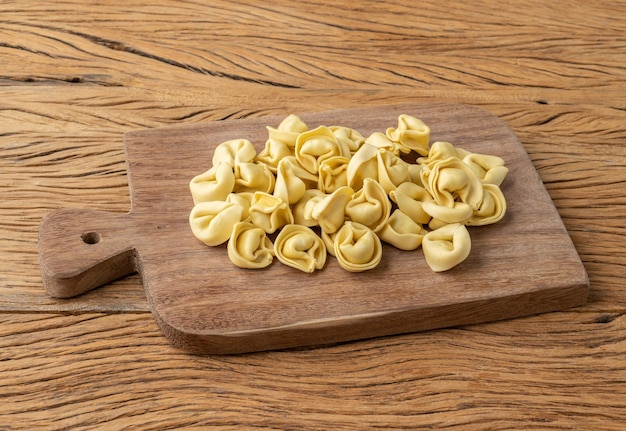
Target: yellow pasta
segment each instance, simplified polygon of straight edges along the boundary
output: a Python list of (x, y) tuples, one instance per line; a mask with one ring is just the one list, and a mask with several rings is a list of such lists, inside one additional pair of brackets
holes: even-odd
[(239, 163), (234, 167), (235, 177), (234, 192), (247, 192), (262, 191), (268, 193), (273, 193), (275, 182), (275, 177), (273, 173), (267, 165), (260, 163)]
[(351, 155), (349, 147), (342, 142), (337, 140), (332, 130), (325, 126), (320, 126), (315, 129), (304, 132), (299, 135), (296, 141), (295, 156), (300, 163), (302, 167), (312, 174), (317, 174), (319, 170), (319, 164), (326, 159), (336, 156), (342, 156), (347, 157)]
[(277, 128), (267, 126), (268, 136), (269, 136), (268, 140), (280, 142), (284, 143), (289, 147), (295, 148), (297, 138), (302, 133), (306, 132), (308, 128), (307, 124), (301, 120), (301, 118), (294, 114), (290, 114), (281, 122)]
[(227, 250), (229, 258), (233, 264), (241, 268), (255, 269), (268, 267), (272, 262), (274, 255), (274, 249), (271, 241), (263, 230), (248, 222), (239, 222), (234, 225), (228, 243)]
[(355, 190), (359, 190), (362, 186), (365, 179), (367, 178), (378, 181), (378, 163), (376, 159), (378, 152), (378, 147), (370, 144), (364, 143), (352, 156), (348, 164), (346, 173), (347, 181), (347, 185)]
[(337, 260), (341, 267), (350, 272), (360, 272), (373, 269), (378, 265), (382, 258), (382, 245), (378, 236), (368, 227), (356, 222), (347, 221), (339, 230), (336, 234), (334, 240), (334, 253)]
[(350, 151), (351, 154), (357, 151), (364, 141), (365, 139), (361, 133), (351, 128), (343, 126), (330, 126), (329, 128), (333, 133), (338, 141), (342, 146), (347, 147)]
[(471, 241), (469, 233), (465, 225), (458, 223), (445, 225), (437, 229), (427, 233), (422, 240), (422, 247), (425, 259), (430, 268), (436, 272), (446, 271), (464, 261), (469, 255), (471, 248)]
[[(503, 159), (492, 155), (473, 153), (443, 140), (429, 144), (430, 128), (422, 120), (406, 114), (399, 115), (397, 126), (365, 136), (358, 131), (342, 125), (310, 127), (294, 114), (286, 117), (276, 128), (267, 125), (268, 136), (262, 151), (257, 155), (254, 145), (247, 139), (234, 139), (219, 144), (213, 153), (211, 168), (191, 179), (189, 186), (194, 205), (188, 218), (193, 235), (210, 247), (228, 242), (228, 256), (235, 266), (248, 269), (262, 268), (271, 264), (275, 257), (283, 264), (307, 273), (324, 268), (327, 255), (333, 256), (341, 267), (353, 273), (375, 269), (382, 258), (382, 242), (407, 252), (421, 247), (427, 264), (434, 272), (447, 271), (466, 259), (471, 249), (471, 239), (467, 226), (484, 226), (498, 222), (505, 216), (507, 203), (500, 187), (508, 173)], [(406, 162), (409, 153), (416, 153), (415, 163)]]
[(433, 229), (433, 219), (438, 225), (454, 223), (460, 223), (464, 224), (471, 218), (474, 211), (470, 205), (460, 201), (453, 201), (450, 206), (444, 205), (440, 205), (433, 200), (422, 202), (422, 209), (432, 217), (429, 224)]
[(482, 226), (495, 223), (501, 220), (505, 216), (507, 206), (505, 198), (499, 186), (494, 184), (484, 184), (484, 198), (478, 209), (475, 210), (470, 218), (466, 223), (467, 226)]
[(276, 173), (279, 162), (285, 158), (294, 155), (293, 148), (284, 142), (270, 139), (268, 139), (263, 150), (256, 156), (255, 160), (256, 162), (265, 164), (269, 170), (275, 174)]
[(325, 193), (331, 193), (339, 188), (347, 185), (347, 169), (350, 159), (344, 156), (334, 156), (320, 162), (318, 172), (318, 189)]
[(304, 193), (302, 198), (292, 207), (292, 213), (294, 217), (294, 223), (297, 224), (309, 227), (318, 226), (319, 224), (318, 220), (313, 216), (313, 212), (317, 204), (323, 200), (327, 195), (318, 189), (307, 189)]
[(306, 190), (317, 186), (319, 180), (316, 174), (312, 174), (302, 167), (295, 156), (289, 156), (280, 161), (278, 165), (274, 190), (274, 195), (291, 205), (296, 203), (303, 197)]
[(463, 158), (463, 162), (467, 164), (475, 173), (480, 180), (484, 183), (500, 186), (504, 179), (508, 173), (508, 169), (504, 164), (504, 160), (497, 156), (480, 154), (474, 153), (470, 153)]
[(422, 182), (437, 204), (444, 206), (453, 207), (456, 201), (458, 200), (469, 205), (475, 210), (483, 199), (483, 189), (481, 181), (468, 166), (459, 159), (455, 157), (451, 157), (443, 160), (437, 160), (422, 168)]
[(332, 193), (326, 196), (317, 203), (313, 209), (312, 216), (318, 223), (322, 231), (331, 234), (336, 232), (344, 223), (346, 216), (346, 206), (354, 196), (354, 191), (350, 188), (346, 186), (339, 188)]
[(397, 188), (397, 186), (410, 180), (408, 165), (409, 164), (391, 152), (384, 149), (379, 149), (377, 156), (377, 164), (378, 170), (377, 175), (378, 181), (385, 191), (388, 193)]
[(277, 236), (274, 244), (276, 256), (281, 263), (304, 272), (310, 273), (318, 269), (322, 269), (326, 261), (327, 254), (325, 245), (321, 238), (310, 229), (304, 226), (293, 224), (289, 224), (282, 229)]
[[(378, 181), (383, 187), (387, 193), (394, 189), (400, 184), (410, 180), (409, 164), (393, 153), (393, 144), (382, 134), (378, 134), (379, 139), (372, 140), (368, 138), (350, 160), (346, 171), (347, 185), (356, 190), (361, 188), (365, 179), (370, 179)], [(389, 144), (385, 146), (385, 141)]]
[(224, 200), (233, 191), (235, 184), (235, 177), (232, 166), (226, 163), (220, 163), (215, 165), (205, 172), (193, 178), (189, 185), (193, 200), (196, 204), (200, 202)]
[(190, 213), (189, 220), (193, 234), (201, 241), (210, 246), (214, 246), (219, 245), (227, 241), (231, 235), (233, 226), (242, 220), (244, 208), (239, 205), (224, 201), (212, 201), (210, 202), (201, 202), (195, 205)]
[(414, 250), (419, 247), (426, 232), (421, 225), (417, 223), (400, 209), (396, 209), (392, 213), (384, 227), (380, 230), (378, 234), (382, 241), (384, 241), (402, 250)]
[(258, 191), (254, 193), (249, 212), (250, 221), (255, 225), (259, 227), (269, 234), (274, 233), (285, 225), (293, 223), (293, 215), (287, 202), (278, 197), (262, 192)]
[(352, 198), (346, 203), (345, 210), (346, 215), (350, 220), (366, 226), (376, 232), (384, 226), (390, 216), (391, 204), (385, 191), (377, 181), (366, 178), (362, 188), (352, 196)]
[(256, 150), (251, 142), (246, 139), (237, 139), (220, 143), (215, 149), (212, 161), (213, 165), (217, 165), (221, 163), (225, 163), (233, 167), (241, 163), (252, 163), (256, 155)]
[(335, 257), (335, 253), (334, 249), (335, 245), (335, 239), (337, 232), (333, 233), (334, 234), (329, 234), (323, 231), (322, 230), (320, 235), (326, 247), (327, 252), (330, 256)]
[(364, 144), (370, 145), (379, 149), (383, 149), (397, 155), (399, 154), (398, 148), (396, 144), (387, 137), (384, 133), (378, 132), (374, 132), (365, 139)]
[(395, 189), (389, 192), (389, 197), (397, 206), (401, 211), (413, 219), (417, 223), (421, 225), (429, 223), (432, 217), (432, 216), (423, 209), (423, 203), (427, 201), (433, 201), (432, 197), (426, 189), (419, 185), (409, 181), (401, 184)]
[(399, 149), (402, 153), (408, 153), (414, 151), (423, 156), (428, 154), (428, 147), (430, 135), (430, 128), (421, 120), (409, 115), (403, 114), (398, 117), (398, 124), (397, 128), (388, 128), (385, 135), (392, 141), (398, 145)]
[(238, 205), (242, 208), (242, 212), (241, 221), (249, 221), (249, 209), (251, 205), (253, 198), (253, 193), (249, 192), (241, 192), (239, 193), (230, 193), (225, 200), (226, 202)]
[(427, 165), (434, 162), (451, 158), (463, 159), (468, 152), (448, 142), (442, 141), (435, 141), (430, 147), (426, 157), (418, 158), (417, 162), (423, 165)]

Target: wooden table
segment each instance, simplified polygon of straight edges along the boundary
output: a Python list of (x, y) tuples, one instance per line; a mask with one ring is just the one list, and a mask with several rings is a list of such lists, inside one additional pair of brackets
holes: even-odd
[[(339, 0), (319, 2), (175, 2), (103, 1), (94, 5), (71, 0), (64, 2), (12, 2), (0, 6), (0, 407), (0, 430), (27, 429), (329, 429), (336, 430), (425, 428), (622, 430), (626, 419), (626, 257), (624, 224), (626, 203), (626, 1), (478, 2), (356, 2)], [(70, 300), (52, 300), (43, 291), (37, 256), (37, 232), (42, 216), (56, 208), (88, 208), (125, 213), (130, 207), (122, 134), (140, 129), (275, 114), (430, 101), (456, 102), (479, 106), (504, 120), (519, 137), (554, 201), (588, 273), (592, 287), (587, 304), (576, 309), (505, 321), (313, 348), (224, 356), (193, 356), (170, 346), (150, 315), (139, 276), (134, 275)]]

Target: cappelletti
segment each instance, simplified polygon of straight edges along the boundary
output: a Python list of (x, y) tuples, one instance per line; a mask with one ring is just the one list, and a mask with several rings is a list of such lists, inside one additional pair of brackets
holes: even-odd
[[(470, 226), (483, 226), (499, 222), (506, 214), (506, 201), (500, 186), (509, 172), (504, 160), (498, 156), (474, 153), (444, 141), (430, 142), (430, 128), (423, 121), (408, 114), (400, 115), (396, 126), (365, 136), (358, 131), (344, 125), (320, 125), (311, 129), (298, 115), (290, 114), (277, 127), (267, 126), (267, 141), (259, 153), (248, 139), (232, 139), (216, 146), (208, 169), (191, 179), (189, 186), (194, 204), (189, 216), (189, 223), (194, 236), (210, 247), (227, 243), (228, 258), (238, 267), (249, 269), (266, 268), (277, 258), (280, 263), (307, 273), (323, 269), (330, 255), (347, 271), (360, 272), (375, 269), (383, 258), (383, 242), (408, 252), (421, 248), (427, 265), (435, 272), (446, 271), (466, 260), (471, 250)], [(415, 154), (414, 163), (407, 162), (411, 154)]]

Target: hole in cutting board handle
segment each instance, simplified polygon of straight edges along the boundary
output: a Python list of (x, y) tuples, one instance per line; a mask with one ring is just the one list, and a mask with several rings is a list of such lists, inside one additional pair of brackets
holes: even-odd
[(86, 232), (81, 235), (81, 239), (85, 244), (94, 245), (99, 243), (101, 239), (101, 235), (97, 232)]
[(48, 296), (63, 298), (76, 296), (122, 277), (136, 272), (135, 244), (136, 228), (132, 215), (81, 209), (59, 209), (43, 217), (39, 231), (39, 256), (43, 282)]

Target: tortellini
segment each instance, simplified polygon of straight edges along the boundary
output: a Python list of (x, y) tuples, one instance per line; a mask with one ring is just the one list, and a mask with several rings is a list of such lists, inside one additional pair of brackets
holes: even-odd
[(484, 197), (478, 209), (477, 209), (466, 223), (469, 226), (481, 226), (495, 223), (502, 219), (506, 212), (506, 201), (502, 192), (499, 186), (494, 184), (484, 184)]
[[(340, 267), (352, 273), (376, 269), (383, 256), (383, 243), (401, 250), (410, 251), (421, 248), (427, 264), (434, 272), (447, 271), (464, 261), (470, 253), (471, 241), (468, 226), (482, 226), (498, 222), (505, 216), (507, 205), (501, 186), (508, 172), (503, 159), (497, 156), (470, 152), (443, 140), (429, 144), (430, 128), (423, 121), (408, 114), (399, 115), (397, 126), (365, 136), (350, 127), (336, 125), (311, 128), (296, 115), (290, 114), (276, 128), (267, 126), (268, 139), (259, 154), (248, 139), (233, 139), (218, 145), (213, 153), (211, 168), (191, 179), (189, 186), (194, 205), (189, 216), (189, 222), (193, 235), (208, 246), (218, 246), (227, 242), (227, 254), (233, 264), (241, 268), (254, 269), (269, 267), (276, 260), (285, 265), (307, 273), (323, 269), (328, 255), (334, 257)], [(406, 162), (415, 153), (415, 163)]]
[(390, 216), (391, 204), (385, 191), (377, 181), (366, 178), (362, 188), (356, 193), (351, 198), (346, 204), (345, 209), (346, 214), (350, 220), (363, 224), (376, 232), (380, 230), (385, 224)]
[(431, 195), (436, 203), (442, 206), (452, 207), (458, 200), (469, 205), (474, 209), (477, 209), (483, 198), (483, 189), (481, 181), (463, 161), (455, 157), (451, 157), (446, 159), (434, 161), (422, 169), (421, 174), (422, 183)]
[(235, 166), (235, 179), (234, 192), (246, 192), (263, 191), (269, 193), (273, 191), (275, 183), (275, 176), (267, 165), (258, 163), (241, 163)]
[(191, 181), (189, 187), (195, 204), (201, 202), (225, 200), (229, 194), (233, 191), (235, 184), (235, 176), (232, 166), (226, 163), (218, 163), (205, 172), (194, 177)]
[(445, 225), (426, 234), (422, 241), (423, 252), (427, 263), (432, 270), (436, 272), (440, 272), (448, 270), (462, 262), (468, 257), (471, 249), (471, 239), (468, 231), (465, 225), (458, 223)]
[(391, 215), (387, 222), (378, 235), (384, 241), (402, 250), (413, 250), (419, 247), (426, 232), (422, 225), (418, 224), (409, 216), (399, 209), (396, 209)]
[(230, 238), (232, 230), (235, 224), (241, 221), (245, 210), (242, 206), (224, 201), (210, 201), (197, 203), (192, 210), (189, 217), (190, 224), (193, 234), (204, 243), (210, 246), (214, 246), (219, 245), (225, 242)]
[(336, 190), (331, 194), (327, 195), (316, 204), (312, 211), (312, 216), (318, 223), (322, 231), (331, 234), (337, 231), (344, 223), (346, 219), (346, 211), (348, 203), (354, 198), (354, 192), (351, 188), (344, 186)]
[(350, 150), (348, 146), (343, 144), (343, 141), (338, 141), (335, 135), (331, 129), (325, 126), (319, 126), (318, 128), (301, 133), (296, 140), (295, 156), (300, 163), (306, 170), (312, 174), (317, 174), (319, 171), (319, 164), (329, 158), (336, 156), (350, 156)]
[(319, 166), (318, 181), (318, 189), (326, 193), (331, 193), (339, 188), (347, 185), (347, 169), (350, 158), (343, 156), (333, 156), (322, 161)]
[(223, 163), (227, 164), (234, 167), (241, 163), (252, 163), (256, 155), (256, 151), (252, 143), (246, 139), (236, 139), (234, 140), (226, 141), (216, 147), (212, 160), (214, 166)]
[(365, 138), (363, 136), (360, 132), (351, 128), (343, 126), (332, 126), (328, 128), (330, 128), (333, 132), (337, 140), (343, 147), (347, 147), (351, 153), (356, 151), (361, 145)]
[(274, 244), (275, 254), (279, 261), (286, 265), (300, 270), (304, 272), (310, 273), (317, 269), (323, 268), (326, 261), (327, 254), (325, 245), (322, 239), (312, 230), (305, 226), (293, 224), (289, 224), (284, 227), (277, 236)]
[(301, 118), (294, 114), (290, 114), (281, 122), (277, 128), (267, 126), (269, 140), (285, 143), (288, 147), (295, 148), (297, 138), (300, 134), (305, 132), (310, 129), (307, 124), (303, 122)]
[(264, 268), (268, 266), (272, 263), (274, 255), (274, 249), (271, 241), (264, 230), (255, 226), (249, 222), (243, 221), (235, 224), (228, 242), (227, 250), (229, 258), (233, 264), (239, 267), (253, 269)]
[(368, 227), (356, 222), (347, 221), (336, 234), (334, 240), (334, 254), (340, 266), (350, 272), (360, 272), (374, 268), (378, 265), (382, 258), (382, 245), (378, 236)]
[(406, 114), (401, 114), (398, 119), (398, 128), (388, 128), (385, 135), (392, 141), (398, 145), (399, 151), (406, 153), (413, 151), (423, 156), (428, 154), (428, 147), (430, 135), (430, 128), (421, 120)]
[(263, 229), (265, 232), (270, 234), (275, 232), (284, 226), (293, 223), (293, 215), (287, 202), (278, 197), (262, 192), (255, 192), (249, 210), (249, 217), (251, 222), (255, 225)]
[(274, 195), (291, 205), (297, 203), (303, 196), (306, 190), (314, 187), (318, 184), (318, 179), (317, 175), (312, 174), (303, 168), (299, 163), (296, 157), (290, 156), (280, 161), (277, 168), (276, 180), (275, 184)]
[(508, 173), (508, 169), (504, 164), (504, 160), (499, 157), (491, 155), (478, 154), (470, 153), (463, 158), (463, 160), (476, 174), (479, 179), (484, 183), (500, 186), (502, 182)]
[(405, 182), (389, 193), (390, 199), (396, 204), (398, 208), (411, 218), (417, 223), (421, 225), (427, 224), (431, 220), (432, 216), (423, 209), (423, 203), (426, 201), (433, 201), (433, 199), (426, 189), (419, 185), (412, 182)]
[[(363, 185), (365, 179), (376, 180), (384, 189), (388, 193), (399, 185), (410, 180), (409, 164), (393, 153), (392, 149), (383, 145), (379, 146), (371, 143), (368, 139), (364, 143), (349, 161), (346, 172), (347, 181), (347, 185), (358, 191)], [(387, 139), (384, 135), (380, 134), (383, 140)]]
[(318, 220), (313, 216), (313, 212), (318, 203), (322, 201), (328, 195), (317, 189), (307, 189), (302, 198), (293, 206), (292, 211), (294, 218), (294, 223), (297, 224), (309, 227), (319, 226)]

